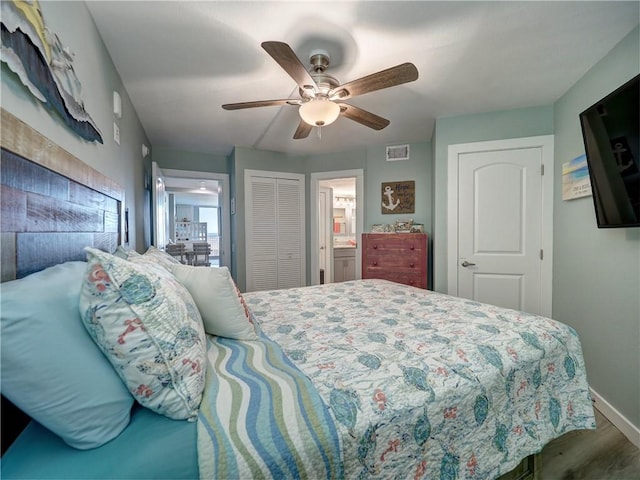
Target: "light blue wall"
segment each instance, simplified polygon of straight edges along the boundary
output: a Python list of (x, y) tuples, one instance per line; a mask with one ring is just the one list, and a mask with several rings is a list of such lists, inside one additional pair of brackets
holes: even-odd
[[(163, 167), (229, 173), (237, 212), (232, 218), (233, 243), (232, 270), (241, 287), (245, 285), (244, 230), (244, 169), (251, 169), (305, 173), (361, 168), (365, 171), (365, 228), (393, 217), (381, 214), (379, 207), (379, 184), (390, 179), (415, 179), (417, 200), (415, 219), (432, 227), (435, 290), (446, 291), (446, 186), (447, 148), (452, 144), (489, 140), (555, 134), (556, 160), (553, 317), (576, 327), (582, 339), (590, 384), (636, 426), (640, 428), (640, 229), (597, 230), (590, 198), (563, 202), (560, 195), (561, 163), (584, 152), (577, 115), (582, 110), (638, 72), (640, 38), (637, 29), (590, 71), (554, 105), (437, 119), (432, 142), (411, 144), (412, 159), (407, 163), (384, 164), (384, 147), (370, 147), (350, 152), (315, 156), (293, 156), (238, 147), (229, 158), (155, 148), (150, 143), (83, 2), (40, 2), (46, 24), (76, 53), (74, 67), (83, 87), (86, 109), (101, 130), (105, 145), (83, 141), (41, 106), (3, 65), (1, 88), (1, 106), (35, 128), (63, 148), (122, 185), (130, 211), (131, 241), (140, 252), (145, 244), (145, 223), (144, 172), (149, 169), (151, 158), (141, 159), (141, 143), (152, 146), (152, 157)], [(117, 90), (122, 97), (123, 117), (116, 120), (112, 112), (112, 90)], [(112, 141), (113, 121), (120, 125), (121, 146)]]
[(246, 263), (245, 230), (244, 173), (246, 169), (296, 173), (305, 174), (305, 164), (304, 159), (297, 156), (292, 156), (277, 152), (257, 150), (245, 147), (236, 147), (234, 151), (233, 166), (234, 177), (231, 188), (231, 196), (235, 198), (236, 212), (232, 220), (232, 272), (240, 290), (245, 291), (246, 287)]
[[(372, 224), (393, 224), (396, 220), (407, 219), (413, 219), (415, 223), (423, 223), (428, 233), (431, 232), (432, 209), (431, 198), (431, 191), (432, 159), (430, 142), (410, 144), (410, 160), (386, 162), (386, 146), (367, 148), (365, 188), (365, 230), (369, 231)], [(415, 212), (410, 214), (382, 214), (381, 186), (382, 182), (402, 181), (415, 180)]]
[(640, 45), (638, 27), (578, 82), (554, 105), (555, 142), (554, 254), (553, 287), (553, 317), (574, 327), (580, 335), (587, 367), (588, 379), (592, 387), (639, 429), (640, 422), (640, 228), (597, 229), (592, 197), (586, 197), (564, 202), (561, 197), (561, 164), (585, 153), (578, 114), (640, 72)]
[[(233, 267), (232, 272), (240, 288), (244, 289), (246, 285), (245, 235), (244, 222), (244, 169), (250, 169), (301, 173), (306, 175), (305, 188), (306, 196), (305, 200), (306, 218), (310, 218), (310, 177), (311, 173), (359, 169), (364, 170), (364, 196), (363, 200), (365, 206), (364, 227), (367, 232), (373, 223), (391, 223), (400, 218), (413, 218), (417, 222), (422, 222), (429, 233), (432, 218), (431, 191), (431, 180), (432, 164), (430, 142), (410, 144), (411, 160), (401, 162), (385, 162), (385, 146), (364, 148), (347, 152), (301, 156), (289, 155), (276, 152), (255, 150), (242, 147), (236, 147), (234, 161), (234, 176), (232, 194), (236, 199), (236, 213), (232, 219), (233, 240), (232, 257)], [(407, 215), (382, 215), (381, 210), (381, 182), (396, 180), (416, 180), (416, 213)], [(310, 247), (310, 223), (306, 222), (305, 232), (307, 253)], [(310, 283), (310, 255), (306, 255), (307, 283)]]
[(553, 134), (553, 109), (550, 105), (480, 114), (437, 119), (433, 138), (434, 150), (434, 195), (433, 260), (434, 290), (447, 293), (447, 165), (448, 147), (451, 145), (485, 141)]
[[(150, 164), (150, 159), (142, 160), (142, 143), (150, 144), (116, 70), (91, 18), (84, 2), (40, 2), (44, 23), (58, 35), (62, 43), (75, 53), (73, 67), (82, 86), (85, 108), (101, 132), (104, 144), (85, 141), (64, 125), (60, 119), (43, 107), (41, 103), (33, 97), (12, 72), (2, 62), (1, 97), (1, 106), (67, 151), (118, 183), (125, 188), (125, 205), (129, 207), (130, 243), (141, 251), (145, 244), (145, 230), (144, 213), (145, 209), (144, 172)], [(113, 114), (113, 90), (119, 91), (122, 101), (122, 118), (117, 120)], [(113, 125), (114, 121), (120, 128), (121, 144), (117, 145), (113, 139)]]
[[(432, 258), (433, 206), (433, 162), (431, 142), (410, 144), (410, 160), (386, 162), (386, 146), (373, 147), (367, 148), (366, 169), (364, 182), (365, 184), (365, 210), (364, 227), (365, 231), (370, 231), (372, 224), (393, 224), (396, 220), (411, 219), (416, 223), (422, 223), (428, 236), (429, 258)], [(415, 180), (415, 212), (411, 214), (382, 214), (381, 186), (383, 182), (398, 181), (406, 181)], [(432, 263), (428, 262), (428, 283), (430, 289), (433, 285), (432, 268)]]

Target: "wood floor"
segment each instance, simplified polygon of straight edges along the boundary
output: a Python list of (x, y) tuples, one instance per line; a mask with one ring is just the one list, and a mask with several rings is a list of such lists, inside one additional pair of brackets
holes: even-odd
[(538, 480), (640, 480), (640, 450), (636, 447), (615, 427), (599, 412), (595, 410), (597, 430), (570, 432), (549, 443), (541, 452), (538, 467)]

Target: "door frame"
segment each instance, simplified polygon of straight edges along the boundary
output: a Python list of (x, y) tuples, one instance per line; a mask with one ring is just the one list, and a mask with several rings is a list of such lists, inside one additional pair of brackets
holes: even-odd
[(543, 316), (551, 317), (552, 313), (553, 248), (553, 205), (554, 193), (553, 188), (554, 166), (554, 135), (549, 135), (449, 145), (448, 149), (447, 166), (447, 261), (448, 293), (457, 297), (458, 291), (458, 189), (459, 177), (458, 159), (461, 154), (476, 153), (499, 150), (508, 150), (530, 148), (541, 148), (542, 152), (541, 233), (541, 244), (543, 252), (543, 257), (540, 264), (540, 311)]
[(364, 169), (352, 169), (346, 170), (326, 172), (317, 172), (311, 173), (310, 182), (310, 200), (312, 208), (310, 208), (310, 268), (311, 272), (310, 279), (310, 285), (315, 285), (319, 284), (319, 230), (318, 226), (319, 218), (319, 184), (321, 180), (326, 180), (356, 177), (356, 279), (362, 278), (361, 255), (361, 236), (364, 230)]
[[(164, 177), (166, 176), (164, 172), (154, 160), (152, 163), (152, 183), (151, 187), (152, 195), (152, 245), (159, 249), (164, 250), (167, 239), (167, 229), (168, 209), (165, 182)], [(163, 218), (159, 218), (161, 214)]]
[(220, 254), (219, 265), (228, 267), (231, 271), (231, 243), (230, 198), (230, 188), (229, 175), (220, 173), (171, 169), (163, 169), (164, 177), (184, 178), (198, 180), (215, 180), (221, 183), (222, 187), (222, 194), (219, 198), (219, 205), (221, 208), (221, 217), (222, 237), (220, 247)]
[[(333, 283), (333, 277), (334, 273), (333, 264), (333, 249), (329, 247), (333, 244), (333, 229), (331, 228), (331, 222), (333, 207), (333, 197), (332, 195), (333, 189), (326, 187), (319, 187), (318, 196), (319, 194), (318, 211), (319, 220), (317, 225), (321, 225), (321, 212), (323, 204), (320, 200), (323, 193), (325, 195), (324, 208), (325, 231), (324, 240), (325, 247), (324, 254), (325, 259), (324, 278), (324, 283)], [(318, 254), (318, 270), (320, 270), (320, 260), (321, 254)], [(318, 233), (318, 239), (320, 239), (320, 230)], [(318, 251), (321, 249), (318, 246)]]

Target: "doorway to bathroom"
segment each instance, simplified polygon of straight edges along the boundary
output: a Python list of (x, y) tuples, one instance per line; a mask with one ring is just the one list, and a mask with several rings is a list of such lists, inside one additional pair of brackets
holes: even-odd
[(311, 206), (310, 213), (311, 229), (310, 256), (311, 284), (333, 283), (361, 278), (361, 266), (360, 239), (363, 229), (363, 206), (362, 202), (363, 182), (363, 170), (358, 169), (341, 171), (311, 173)]

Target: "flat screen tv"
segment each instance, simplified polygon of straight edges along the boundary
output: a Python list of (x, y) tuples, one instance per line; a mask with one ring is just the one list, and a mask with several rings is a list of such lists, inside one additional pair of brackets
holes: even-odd
[(598, 228), (621, 227), (640, 227), (640, 74), (587, 109), (579, 115), (581, 124), (594, 202)]

